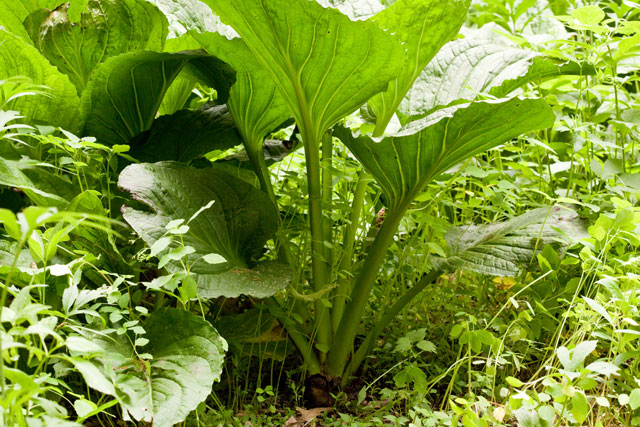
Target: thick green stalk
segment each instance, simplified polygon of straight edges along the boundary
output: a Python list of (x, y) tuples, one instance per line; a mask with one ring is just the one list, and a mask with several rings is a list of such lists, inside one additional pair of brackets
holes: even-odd
[(387, 114), (379, 116), (376, 120), (375, 128), (372, 134), (373, 137), (379, 137), (383, 135), (387, 127), (393, 116), (395, 109), (390, 109)]
[(372, 179), (366, 172), (362, 171), (358, 175), (358, 180), (354, 194), (349, 220), (344, 235), (342, 246), (342, 256), (338, 270), (338, 285), (333, 302), (332, 319), (332, 331), (335, 333), (344, 312), (346, 301), (346, 297), (350, 290), (350, 286), (352, 279), (350, 272), (353, 265), (353, 254), (355, 246), (355, 239), (359, 224), (364, 204), (364, 200), (368, 184)]
[(352, 358), (348, 365), (343, 377), (344, 382), (355, 373), (371, 350), (374, 342), (381, 333), (406, 305), (429, 285), (433, 283), (443, 272), (439, 270), (433, 270), (423, 277), (419, 282), (404, 293), (383, 315), (373, 328), (367, 335)]
[[(332, 222), (330, 216), (332, 209), (332, 186), (333, 176), (331, 171), (333, 152), (333, 139), (330, 131), (324, 134), (322, 145), (322, 183), (323, 209), (325, 213), (323, 216), (323, 236), (326, 242), (333, 243), (332, 230)], [(333, 255), (333, 249), (330, 245), (324, 244), (325, 272), (326, 279), (328, 283), (332, 281)]]
[(369, 251), (352, 290), (351, 299), (339, 324), (335, 336), (340, 338), (335, 341), (328, 356), (327, 365), (328, 373), (334, 376), (342, 376), (353, 347), (356, 334), (363, 316), (370, 293), (377, 278), (379, 269), (384, 259), (387, 250), (393, 241), (394, 236), (401, 220), (408, 208), (411, 197), (408, 197), (394, 209), (390, 209)]
[[(261, 148), (257, 152), (249, 147), (262, 147), (262, 139), (256, 139), (251, 143), (245, 143), (245, 147), (246, 151), (255, 173), (258, 177), (262, 191), (266, 192), (274, 205), (278, 210), (278, 203), (276, 198), (268, 168)], [(277, 234), (275, 243), (277, 247), (278, 257), (280, 260), (286, 262), (292, 269), (296, 265), (289, 245), (289, 241), (283, 239), (281, 235)], [(294, 311), (302, 317), (307, 318), (306, 308), (297, 300), (294, 303)], [(279, 214), (278, 217), (279, 225), (281, 225), (281, 219)], [(293, 286), (297, 286), (300, 281), (295, 281)]]
[[(372, 136), (374, 137), (378, 137), (382, 136), (399, 107), (404, 97), (401, 96), (396, 98), (388, 108), (386, 105), (385, 93), (382, 93), (377, 96), (381, 98), (383, 110), (379, 112), (376, 112), (377, 115), (375, 127)], [(409, 79), (403, 88), (398, 89), (398, 80), (391, 82), (395, 84), (393, 89), (395, 93), (407, 93), (413, 85), (413, 83), (422, 70), (417, 68), (413, 77)]]
[[(320, 134), (312, 130), (309, 122), (298, 123), (305, 149), (305, 153), (309, 199), (309, 216), (311, 236), (312, 278), (314, 292), (322, 291), (327, 286), (326, 264), (324, 248), (325, 239), (323, 225), (322, 189), (320, 155)], [(324, 357), (331, 344), (331, 325), (329, 309), (319, 299), (314, 304), (315, 309), (316, 346), (320, 351), (320, 361), (324, 362)]]

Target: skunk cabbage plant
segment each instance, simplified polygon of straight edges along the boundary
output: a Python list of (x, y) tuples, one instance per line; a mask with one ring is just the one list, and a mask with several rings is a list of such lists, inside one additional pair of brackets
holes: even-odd
[[(552, 127), (555, 116), (543, 100), (521, 98), (513, 93), (531, 81), (563, 74), (588, 74), (594, 71), (575, 63), (562, 63), (511, 44), (487, 29), (460, 33), (470, 0), (396, 0), (389, 8), (374, 0), (333, 1), (297, 0), (91, 0), (80, 2), (0, 2), (0, 78), (21, 74), (54, 90), (45, 100), (26, 97), (16, 105), (28, 119), (53, 124), (110, 146), (130, 146), (131, 163), (122, 170), (117, 185), (132, 198), (122, 209), (124, 218), (155, 254), (171, 251), (160, 267), (196, 286), (193, 297), (206, 298), (246, 296), (262, 300), (296, 345), (310, 374), (322, 373), (348, 382), (358, 369), (379, 333), (412, 298), (447, 270), (466, 268), (489, 273), (514, 269), (548, 239), (561, 246), (580, 235), (581, 224), (574, 214), (552, 210), (548, 221), (538, 221), (543, 211), (498, 226), (490, 232), (475, 230), (480, 239), (462, 238), (446, 259), (428, 259), (431, 271), (386, 311), (362, 341), (356, 339), (385, 255), (407, 210), (430, 182), (461, 162), (528, 133)], [(293, 122), (304, 151), (308, 208), (309, 253), (300, 253), (286, 230), (263, 150), (265, 137)], [(162, 402), (157, 394), (162, 357), (187, 356), (176, 369), (189, 369), (192, 347), (163, 349), (159, 316), (150, 318), (155, 338), (150, 378), (130, 378), (133, 383), (148, 381), (151, 390), (122, 398), (121, 404), (136, 420), (157, 420), (171, 411), (175, 423), (203, 399), (205, 389), (219, 374), (217, 356), (207, 360), (208, 376), (194, 379), (170, 374), (167, 379), (179, 384), (192, 381), (188, 402)], [(334, 144), (344, 144), (361, 165), (347, 225), (331, 223)], [(359, 255), (356, 231), (361, 223), (364, 196), (369, 186), (380, 190), (386, 211), (372, 244)], [(222, 162), (205, 160), (207, 153), (243, 145), (254, 174), (235, 172)], [(218, 355), (226, 349), (205, 323), (191, 322), (190, 334), (202, 336)], [(107, 342), (93, 368), (105, 372), (125, 350)], [(37, 194), (30, 180), (13, 178), (0, 167), (0, 180)], [(540, 236), (543, 241), (518, 247), (520, 229)], [(208, 105), (190, 102), (195, 88), (210, 90)], [(367, 123), (356, 130), (346, 126), (345, 118), (359, 112)], [(167, 229), (180, 222), (180, 242), (167, 238)], [(294, 275), (296, 258), (310, 263), (310, 271)], [(345, 256), (334, 261), (330, 248), (342, 244)], [(63, 204), (66, 197), (44, 192), (54, 203)], [(308, 278), (311, 298), (299, 298)], [(136, 399), (155, 412), (144, 412), (132, 402)], [(489, 257), (498, 246), (503, 256), (500, 261)], [(95, 385), (123, 397), (111, 385)], [(295, 299), (287, 299), (287, 289), (297, 293)], [(345, 226), (343, 234), (332, 229)]]

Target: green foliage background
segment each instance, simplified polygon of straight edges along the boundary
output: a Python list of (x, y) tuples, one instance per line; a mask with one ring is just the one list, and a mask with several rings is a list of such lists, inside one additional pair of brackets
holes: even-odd
[(448, 425), (481, 426), (640, 425), (640, 369), (639, 257), (640, 5), (632, 1), (460, 0), (246, 0), (122, 0), (0, 1), (0, 425), (305, 425)]

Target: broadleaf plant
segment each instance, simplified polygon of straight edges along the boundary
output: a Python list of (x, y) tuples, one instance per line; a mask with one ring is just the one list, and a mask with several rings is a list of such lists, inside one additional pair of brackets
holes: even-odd
[(407, 92), (413, 85), (417, 77), (445, 43), (455, 37), (463, 23), (469, 6), (469, 1), (463, 0), (450, 0), (441, 2), (418, 0), (402, 0), (396, 2), (370, 19), (383, 28), (392, 29), (394, 36), (402, 42), (407, 54), (407, 63), (397, 77), (390, 82), (387, 90), (375, 96), (368, 101), (376, 116), (376, 126), (372, 135), (380, 137), (384, 132)]
[[(495, 65), (509, 72), (496, 79), (482, 64), (492, 52), (473, 52), (478, 67), (467, 70), (463, 78), (489, 81), (468, 91), (448, 73), (434, 74), (428, 63), (441, 52), (448, 56), (434, 65), (453, 64), (450, 71), (459, 70), (449, 48), (439, 49), (456, 36), (466, 17), (467, 1), (399, 0), (383, 11), (373, 7), (363, 14), (343, 15), (356, 2), (297, 0), (226, 0), (186, 1), (155, 0), (146, 3), (157, 17), (156, 4), (168, 19), (172, 39), (147, 45), (139, 41), (87, 63), (81, 72), (67, 62), (56, 64), (65, 72), (82, 74), (73, 84), (46, 59), (56, 63), (37, 11), (31, 18), (34, 42), (10, 34), (7, 38), (49, 74), (64, 78), (64, 89), (74, 96), (56, 100), (77, 110), (80, 92), (82, 114), (68, 125), (108, 146), (131, 145), (131, 154), (148, 163), (132, 163), (122, 170), (117, 184), (137, 201), (124, 203), (123, 217), (150, 248), (149, 254), (169, 273), (145, 283), (148, 289), (160, 289), (163, 283), (182, 281), (180, 302), (188, 307), (190, 299), (240, 296), (260, 300), (285, 329), (304, 359), (303, 369), (312, 374), (320, 373), (348, 382), (355, 375), (381, 330), (424, 288), (452, 266), (433, 259), (422, 280), (394, 303), (361, 341), (356, 338), (381, 267), (405, 213), (430, 182), (457, 164), (526, 133), (551, 128), (555, 115), (541, 99), (506, 98), (515, 88), (548, 74), (581, 73), (582, 69), (572, 64), (567, 68), (523, 50), (513, 70), (508, 60)], [(296, 124), (292, 139), (300, 138), (304, 146), (308, 208), (303, 216), (309, 231), (291, 239), (278, 210), (279, 202), (264, 156), (264, 139), (292, 118)], [(330, 214), (334, 207), (334, 144), (344, 143), (360, 163), (347, 224), (334, 223)], [(385, 212), (371, 242), (357, 242), (368, 187), (381, 190)], [(120, 402), (135, 419), (159, 423), (170, 406), (158, 400), (148, 412), (154, 395), (136, 393)], [(229, 148), (242, 141), (254, 172), (231, 174), (229, 164), (208, 164), (208, 150)], [(84, 20), (93, 20), (74, 1), (53, 34), (61, 40), (74, 40)], [(367, 104), (376, 115), (375, 137), (367, 134), (367, 125), (355, 136), (346, 118)], [(188, 102), (195, 88), (210, 90), (209, 103), (199, 110)], [(179, 405), (173, 423), (200, 402), (199, 396)], [(154, 19), (148, 30), (151, 34), (166, 34), (166, 20)], [(441, 99), (418, 76), (436, 76)], [(186, 375), (188, 385), (202, 397), (206, 385)], [(152, 362), (143, 361), (153, 384), (154, 361), (159, 357), (154, 346)], [(394, 114), (400, 118), (400, 129), (386, 130)], [(333, 259), (333, 249), (341, 245), (344, 252), (340, 261)], [(97, 32), (87, 39), (104, 41), (108, 32)], [(286, 300), (281, 291), (289, 285), (295, 299)], [(88, 52), (83, 44), (74, 43), (80, 58)], [(56, 117), (43, 116), (42, 120), (61, 126)], [(136, 372), (131, 384), (141, 384), (142, 372)], [(498, 99), (478, 100), (478, 91)], [(102, 3), (112, 5), (108, 0), (91, 0), (83, 5)], [(36, 84), (48, 84), (44, 80), (28, 74)], [(128, 0), (119, 7), (140, 3)], [(112, 390), (102, 383), (104, 393)]]
[[(175, 101), (174, 113), (185, 105), (184, 90), (188, 95), (198, 83), (216, 90), (218, 105), (225, 102), (235, 78), (233, 70), (221, 60), (200, 50), (178, 49), (174, 39), (166, 40), (168, 32), (168, 20), (158, 8), (146, 0), (93, 0), (82, 2), (42, 1), (0, 2), (0, 9), (13, 34), (0, 30), (0, 52), (2, 56), (0, 78), (25, 75), (33, 84), (49, 87), (53, 93), (49, 99), (22, 97), (11, 104), (12, 108), (19, 109), (27, 119), (59, 126), (71, 132), (98, 137), (101, 143), (111, 145), (126, 144), (141, 133), (149, 130), (163, 102), (165, 95), (176, 78), (184, 88), (174, 88), (183, 102)], [(76, 94), (72, 94), (70, 90), (74, 85)]]
[(558, 62), (535, 51), (522, 48), (496, 33), (490, 25), (477, 30), (466, 30), (464, 38), (452, 41), (443, 47), (417, 78), (412, 88), (407, 92), (398, 109), (398, 115), (401, 123), (407, 123), (417, 118), (426, 116), (438, 109), (457, 103), (474, 100), (483, 95), (487, 97), (504, 97), (527, 83), (561, 75), (590, 75), (596, 73), (592, 66), (572, 62), (564, 63)]
[(585, 226), (580, 219), (577, 213), (567, 208), (558, 206), (549, 208), (538, 208), (506, 221), (480, 226), (471, 225), (452, 228), (445, 236), (449, 251), (446, 258), (433, 258), (435, 268), (447, 271), (462, 269), (495, 276), (516, 276), (524, 266), (534, 260), (536, 253), (542, 250), (542, 242), (561, 249), (568, 243), (572, 243), (588, 236)]
[(173, 114), (158, 117), (152, 124), (150, 129), (133, 138), (130, 142), (132, 156), (143, 162), (153, 162), (165, 160), (188, 162), (201, 157), (213, 150), (225, 150), (242, 144), (242, 140), (232, 119), (225, 105), (205, 106), (197, 110), (182, 109)]
[(95, 358), (86, 361), (77, 356), (73, 359), (74, 365), (83, 375), (88, 385), (99, 391), (115, 396), (122, 407), (125, 420), (136, 420), (150, 423), (155, 427), (172, 426), (185, 420), (188, 414), (209, 396), (213, 382), (220, 379), (227, 343), (207, 321), (187, 311), (178, 309), (161, 309), (153, 312), (144, 323), (145, 338), (149, 342), (144, 346), (135, 348), (126, 336), (110, 335), (94, 335), (89, 338), (100, 350)]
[[(336, 373), (344, 370), (351, 349), (350, 344), (342, 345), (354, 341), (358, 327), (358, 319), (362, 317), (380, 265), (398, 227), (410, 204), (425, 186), (438, 175), (463, 160), (494, 147), (524, 132), (551, 126), (554, 120), (554, 115), (542, 100), (526, 100), (513, 99), (504, 101), (474, 103), (441, 111), (433, 117), (412, 123), (395, 137), (390, 136), (377, 143), (367, 136), (353, 138), (349, 130), (338, 130), (336, 134), (376, 179), (387, 199), (388, 212), (363, 264), (361, 273), (354, 281), (352, 295), (342, 314), (338, 313), (341, 319), (336, 332), (342, 339), (335, 344), (329, 360), (330, 368)], [(358, 367), (352, 365), (349, 369), (352, 373)], [(337, 295), (342, 299), (345, 295)], [(526, 118), (522, 117), (525, 110)]]
[(67, 76), (63, 74), (51, 64), (32, 46), (25, 39), (16, 36), (0, 28), (0, 79), (5, 79), (17, 76), (24, 76), (29, 78), (33, 84), (46, 86), (52, 93), (45, 97), (23, 96), (11, 103), (10, 108), (20, 111), (27, 120), (46, 123), (62, 127), (72, 132), (76, 132), (80, 128), (79, 111), (80, 100), (74, 87)]
[(234, 73), (227, 64), (202, 52), (190, 51), (171, 53), (164, 53), (148, 51), (136, 51), (110, 58), (98, 67), (82, 95), (82, 111), (84, 119), (84, 133), (94, 135), (103, 142), (111, 145), (128, 143), (132, 138), (151, 128), (165, 93), (175, 78), (188, 66), (193, 67), (208, 85), (219, 89), (221, 100), (225, 97), (234, 79)]
[(412, 122), (396, 134), (388, 136), (377, 142), (365, 135), (358, 138), (353, 138), (351, 132), (343, 128), (335, 133), (347, 146), (379, 183), (387, 200), (386, 204), (391, 209), (401, 209), (415, 197), (430, 180), (463, 160), (523, 133), (532, 128), (542, 128), (552, 125), (555, 117), (542, 100), (520, 99), (515, 98), (507, 100), (483, 101), (453, 107), (439, 112), (419, 121)]
[[(153, 164), (135, 164), (129, 166), (121, 173), (118, 184), (135, 198), (150, 206), (156, 213), (151, 213), (125, 208), (123, 212), (124, 218), (149, 246), (153, 246), (166, 232), (166, 226), (170, 221), (178, 219), (188, 220), (203, 207), (213, 201), (212, 205), (187, 222), (188, 230), (182, 237), (182, 245), (194, 249), (188, 260), (188, 270), (196, 280), (200, 296), (210, 298), (219, 296), (236, 297), (242, 294), (263, 298), (270, 296), (287, 286), (291, 274), (288, 266), (272, 262), (256, 263), (264, 245), (277, 232), (278, 222), (275, 208), (266, 194), (238, 178), (215, 168), (195, 169), (176, 162), (161, 162)], [(205, 260), (208, 254), (218, 254), (224, 258), (220, 262), (211, 264)], [(171, 263), (167, 267), (172, 273), (182, 271), (184, 267), (178, 263)]]
[(25, 18), (25, 26), (34, 44), (43, 55), (62, 72), (68, 75), (80, 93), (85, 89), (94, 69), (107, 58), (134, 50), (151, 50), (162, 51), (167, 34), (168, 25), (164, 16), (158, 9), (146, 1), (136, 0), (90, 0), (87, 6), (90, 12), (81, 13), (81, 22), (72, 23), (68, 15), (69, 3), (65, 3), (53, 10), (39, 9)]
[(10, 32), (29, 41), (29, 35), (23, 25), (23, 22), (27, 16), (37, 10), (45, 8), (51, 10), (66, 2), (63, 0), (0, 0), (0, 25)]
[[(333, 2), (265, 0), (234, 2), (228, 0), (204, 1), (224, 24), (230, 25), (236, 33), (207, 16), (201, 3), (192, 0), (182, 7), (173, 2), (157, 0), (158, 4), (173, 22), (184, 26), (184, 35), (174, 43), (182, 49), (202, 47), (210, 54), (220, 58), (236, 69), (237, 80), (231, 90), (228, 105), (262, 189), (275, 207), (277, 203), (263, 156), (262, 144), (265, 136), (289, 116), (293, 116), (304, 145), (309, 203), (308, 216), (311, 239), (311, 285), (315, 295), (330, 295), (332, 304), (324, 304), (321, 297), (311, 299), (315, 310), (301, 323), (290, 318), (277, 298), (265, 300), (272, 313), (282, 323), (304, 358), (306, 369), (311, 373), (321, 372), (348, 382), (366, 356), (372, 337), (356, 349), (356, 335), (385, 254), (407, 209), (425, 186), (439, 174), (474, 155), (504, 143), (521, 134), (550, 127), (555, 118), (542, 100), (502, 98), (490, 101), (454, 100), (454, 105), (412, 122), (405, 121), (401, 129), (377, 142), (366, 135), (353, 136), (350, 130), (339, 126), (332, 130), (336, 123), (369, 101), (379, 118), (376, 134), (381, 134), (424, 67), (445, 43), (455, 37), (465, 18), (466, 2), (451, 2), (451, 9), (429, 0), (401, 0), (365, 21), (353, 21), (329, 6), (347, 6)], [(365, 262), (350, 275), (351, 259), (335, 265), (331, 260), (332, 225), (326, 214), (331, 208), (333, 139), (330, 130), (350, 149), (382, 189), (387, 212), (373, 243), (363, 255)], [(356, 225), (360, 220), (360, 210), (369, 180), (364, 173), (355, 192), (351, 219)], [(419, 291), (404, 296), (384, 317), (387, 321), (400, 311)], [(280, 261), (289, 260), (288, 243), (279, 232), (277, 246), (285, 249), (277, 254)], [(344, 245), (354, 251), (355, 227), (346, 233)], [(133, 182), (142, 169), (128, 169), (126, 181)], [(162, 222), (185, 217), (189, 214), (172, 212)], [(433, 270), (424, 280), (434, 281), (442, 270)], [(526, 74), (531, 63), (524, 63), (517, 77)], [(195, 211), (207, 201), (201, 200), (190, 208)], [(508, 90), (530, 80), (518, 79)], [(152, 244), (149, 233), (142, 232), (143, 239)], [(124, 215), (137, 223), (128, 209)], [(416, 37), (416, 29), (422, 29), (423, 37)], [(160, 222), (155, 231), (157, 239), (161, 230)], [(216, 181), (211, 179), (208, 185), (215, 189)], [(151, 214), (138, 212), (143, 218)]]
[(242, 137), (247, 154), (257, 173), (261, 184), (261, 188), (270, 195), (272, 202), (276, 202), (262, 153), (264, 138), (290, 117), (290, 113), (282, 97), (264, 66), (253, 59), (253, 55), (244, 41), (238, 38), (229, 39), (217, 33), (211, 32), (200, 33), (195, 31), (190, 31), (189, 35), (204, 49), (210, 54), (220, 58), (232, 65), (236, 71), (236, 81), (230, 92), (229, 100), (227, 104), (239, 133)]

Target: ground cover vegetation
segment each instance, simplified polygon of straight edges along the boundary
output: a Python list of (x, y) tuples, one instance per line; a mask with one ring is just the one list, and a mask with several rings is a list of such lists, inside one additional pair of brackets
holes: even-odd
[(123, 425), (184, 426), (243, 425), (579, 426), (640, 425), (640, 275), (639, 261), (640, 4), (626, 0), (587, 2), (564, 0), (244, 0), (0, 0), (0, 424), (27, 426)]

